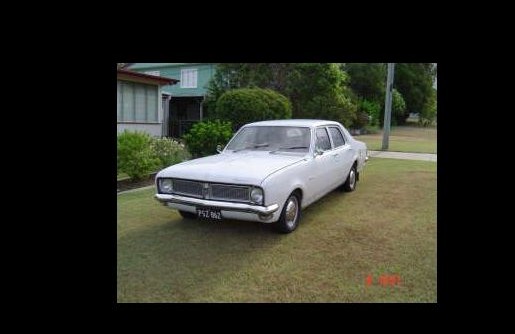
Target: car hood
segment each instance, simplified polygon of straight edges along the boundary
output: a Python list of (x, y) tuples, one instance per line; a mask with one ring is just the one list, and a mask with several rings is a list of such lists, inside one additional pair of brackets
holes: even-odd
[(270, 154), (269, 152), (247, 151), (248, 152), (225, 153), (192, 160), (177, 164), (169, 167), (159, 172), (156, 177), (168, 177), (214, 182), (259, 185), (270, 174), (283, 168), (289, 166), (305, 159), (305, 155), (293, 154)]

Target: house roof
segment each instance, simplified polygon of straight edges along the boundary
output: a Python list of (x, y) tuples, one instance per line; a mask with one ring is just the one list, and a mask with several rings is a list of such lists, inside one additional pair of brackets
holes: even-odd
[(198, 64), (208, 64), (206, 63), (130, 63), (125, 67), (135, 70), (135, 69), (140, 70), (146, 69), (161, 68), (173, 67)]
[(173, 85), (179, 82), (180, 80), (165, 77), (146, 74), (132, 71), (123, 69), (117, 69), (117, 77), (125, 79), (134, 79), (135, 81), (139, 81), (143, 80), (150, 83), (154, 83), (164, 85)]

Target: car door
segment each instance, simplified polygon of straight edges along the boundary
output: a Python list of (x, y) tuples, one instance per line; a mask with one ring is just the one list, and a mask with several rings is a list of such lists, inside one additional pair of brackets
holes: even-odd
[(331, 171), (334, 167), (334, 157), (328, 153), (333, 149), (326, 127), (319, 127), (315, 129), (315, 151), (319, 152), (313, 159), (311, 169), (311, 174), (309, 177), (310, 183), (309, 187), (313, 189), (314, 199), (315, 200), (319, 198), (329, 191), (329, 189), (334, 181), (334, 179)]
[(337, 178), (336, 183), (339, 184), (343, 183), (347, 177), (353, 162), (352, 158), (353, 154), (350, 144), (346, 141), (344, 136), (340, 128), (336, 126), (330, 126), (328, 128), (331, 139), (332, 140), (333, 148), (332, 154), (334, 158), (335, 162), (333, 166), (335, 168), (333, 173)]

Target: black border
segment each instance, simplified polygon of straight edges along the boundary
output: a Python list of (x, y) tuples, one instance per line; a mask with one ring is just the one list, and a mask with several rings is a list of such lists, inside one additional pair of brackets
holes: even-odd
[[(84, 134), (80, 147), (86, 154), (76, 158), (73, 163), (80, 171), (72, 171), (67, 179), (72, 180), (78, 174), (85, 176), (82, 180), (89, 188), (78, 196), (68, 200), (69, 212), (76, 215), (77, 203), (94, 203), (94, 210), (87, 209), (81, 220), (84, 224), (79, 227), (86, 248), (82, 250), (83, 266), (78, 272), (88, 271), (81, 283), (88, 298), (93, 298), (92, 302), (107, 311), (154, 310), (194, 311), (210, 312), (216, 309), (240, 313), (259, 311), (264, 313), (275, 312), (303, 312), (320, 315), (326, 312), (363, 312), (367, 318), (369, 311), (384, 312), (389, 315), (428, 311), (434, 312), (448, 308), (451, 303), (451, 296), (456, 296), (455, 284), (451, 284), (451, 278), (462, 265), (455, 265), (458, 258), (453, 252), (454, 241), (461, 239), (450, 213), (454, 206), (454, 199), (461, 196), (460, 190), (456, 188), (455, 174), (459, 174), (460, 166), (450, 164), (454, 150), (452, 146), (454, 129), (461, 127), (461, 118), (451, 112), (459, 105), (452, 94), (456, 89), (457, 78), (452, 76), (454, 64), (443, 60), (430, 52), (422, 56), (414, 54), (409, 56), (391, 55), (381, 57), (371, 51), (366, 54), (333, 52), (322, 55), (313, 54), (303, 57), (297, 53), (288, 53), (291, 59), (296, 62), (317, 60), (334, 61), (404, 61), (409, 57), (413, 62), (428, 61), (438, 62), (438, 107), (440, 111), (438, 128), (439, 158), (437, 169), (438, 173), (438, 212), (437, 245), (438, 251), (437, 304), (431, 304), (318, 304), (291, 303), (279, 304), (243, 304), (118, 304), (116, 288), (116, 224), (112, 223), (116, 220), (116, 115), (108, 110), (114, 110), (116, 102), (114, 98), (116, 89), (116, 61), (137, 60), (160, 62), (165, 59), (183, 60), (189, 58), (185, 54), (150, 58), (141, 57), (117, 56), (111, 61), (103, 59), (97, 63), (91, 63), (92, 70), (90, 75), (82, 81), (85, 92), (90, 91), (93, 86), (96, 98), (92, 101), (86, 101), (80, 108), (81, 113), (102, 115), (100, 120), (84, 121), (83, 117), (69, 118), (77, 124), (72, 133)], [(275, 60), (265, 56), (261, 61), (285, 60), (284, 53), (279, 52)], [(233, 61), (234, 57), (226, 57), (228, 61)]]

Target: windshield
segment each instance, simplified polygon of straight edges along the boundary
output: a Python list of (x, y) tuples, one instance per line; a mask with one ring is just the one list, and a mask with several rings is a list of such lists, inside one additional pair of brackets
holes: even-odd
[(309, 151), (310, 141), (310, 129), (306, 127), (276, 126), (255, 126), (242, 129), (226, 148), (235, 152), (242, 150), (279, 151), (298, 152), (305, 153)]

